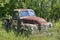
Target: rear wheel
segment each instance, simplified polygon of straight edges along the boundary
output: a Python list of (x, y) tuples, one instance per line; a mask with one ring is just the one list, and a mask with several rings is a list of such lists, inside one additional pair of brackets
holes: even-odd
[(10, 19), (5, 19), (3, 20), (4, 24), (4, 27), (6, 30), (7, 31), (11, 30), (11, 23)]

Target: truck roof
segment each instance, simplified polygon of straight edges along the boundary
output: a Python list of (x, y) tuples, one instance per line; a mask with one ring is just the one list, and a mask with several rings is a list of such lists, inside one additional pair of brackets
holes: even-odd
[(14, 11), (24, 11), (29, 10), (34, 11), (31, 9), (14, 9)]

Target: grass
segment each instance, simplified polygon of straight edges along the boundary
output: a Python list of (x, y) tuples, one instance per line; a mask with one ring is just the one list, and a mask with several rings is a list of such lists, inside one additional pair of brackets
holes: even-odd
[[(53, 25), (52, 30), (50, 30), (47, 32), (42, 32), (38, 35), (39, 34), (35, 35), (37, 36), (33, 35), (29, 37), (28, 37), (21, 35), (16, 36), (16, 35), (13, 31), (7, 32), (6, 31), (2, 25), (2, 21), (0, 21), (0, 40), (60, 40), (60, 21), (59, 21), (55, 23), (53, 23)], [(50, 33), (51, 33), (51, 34), (50, 35)]]

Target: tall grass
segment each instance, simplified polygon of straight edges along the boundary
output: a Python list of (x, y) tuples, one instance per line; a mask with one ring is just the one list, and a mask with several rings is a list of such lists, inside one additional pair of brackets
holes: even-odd
[(29, 37), (21, 35), (16, 36), (16, 35), (13, 31), (7, 32), (6, 31), (2, 25), (2, 21), (0, 21), (0, 40), (60, 40), (60, 21), (59, 21), (55, 23), (53, 23), (53, 25), (52, 29), (47, 32), (42, 32), (39, 34), (29, 36)]

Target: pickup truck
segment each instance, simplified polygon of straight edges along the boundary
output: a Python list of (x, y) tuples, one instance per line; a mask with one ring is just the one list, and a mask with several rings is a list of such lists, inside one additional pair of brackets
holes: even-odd
[[(32, 30), (40, 30), (38, 31), (42, 30), (46, 30), (52, 27), (52, 23), (51, 22), (47, 22), (44, 18), (38, 17), (36, 16), (34, 10), (30, 9), (14, 9), (14, 10), (12, 14), (12, 21), (11, 22), (9, 21), (6, 22), (7, 26), (8, 24), (12, 24), (14, 26), (20, 25), (21, 23), (21, 25), (31, 27)], [(21, 22), (20, 23), (20, 24), (17, 23)], [(5, 19), (5, 21), (6, 21), (6, 20)], [(7, 22), (8, 22), (8, 23), (7, 24)]]
[(14, 11), (15, 13), (13, 14), (17, 14), (18, 12), (18, 16), (22, 23), (23, 22), (22, 24), (25, 26), (31, 26), (33, 30), (33, 27), (35, 27), (39, 30), (43, 29), (46, 30), (52, 27), (52, 23), (51, 22), (47, 22), (44, 18), (38, 17), (36, 16), (34, 11), (31, 9), (15, 9)]

